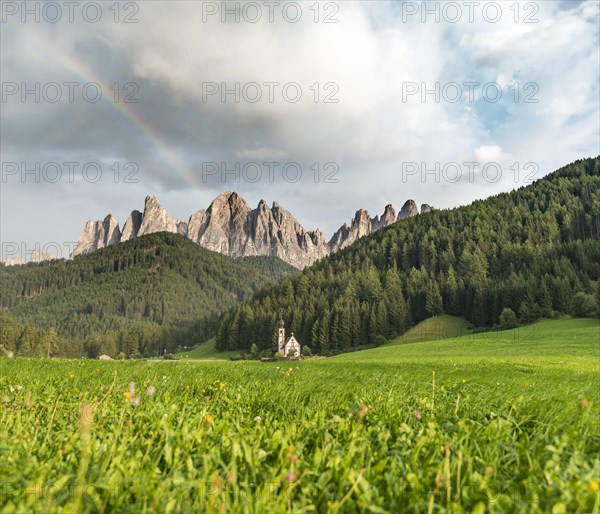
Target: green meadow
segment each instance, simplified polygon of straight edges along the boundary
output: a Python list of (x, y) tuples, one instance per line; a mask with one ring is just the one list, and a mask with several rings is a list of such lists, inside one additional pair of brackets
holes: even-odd
[(12, 358), (0, 360), (0, 512), (240, 512), (507, 513), (587, 513), (600, 511), (600, 325), (598, 320), (565, 319), (544, 321), (509, 331), (471, 334), (463, 320), (439, 316), (386, 346), (324, 359), (282, 362), (192, 360), (215, 357), (208, 346), (179, 361), (108, 361)]

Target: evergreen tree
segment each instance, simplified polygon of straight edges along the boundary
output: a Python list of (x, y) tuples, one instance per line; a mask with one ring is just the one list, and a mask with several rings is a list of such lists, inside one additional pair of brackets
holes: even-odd
[(435, 316), (443, 312), (442, 301), (442, 297), (437, 284), (435, 281), (431, 280), (427, 286), (425, 308), (428, 314)]

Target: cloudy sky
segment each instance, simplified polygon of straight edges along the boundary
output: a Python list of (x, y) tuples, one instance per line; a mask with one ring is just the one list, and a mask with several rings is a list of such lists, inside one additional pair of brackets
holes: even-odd
[(4, 255), (17, 244), (24, 251), (53, 244), (66, 251), (89, 219), (100, 219), (111, 211), (122, 224), (132, 209), (142, 209), (146, 194), (155, 194), (172, 215), (185, 220), (223, 191), (236, 190), (254, 207), (260, 199), (282, 203), (307, 229), (322, 228), (327, 238), (360, 207), (378, 215), (389, 202), (399, 209), (407, 198), (446, 209), (522, 185), (576, 159), (599, 155), (599, 2), (423, 2), (202, 2), (198, 1), (94, 2), (1, 2), (1, 237)]

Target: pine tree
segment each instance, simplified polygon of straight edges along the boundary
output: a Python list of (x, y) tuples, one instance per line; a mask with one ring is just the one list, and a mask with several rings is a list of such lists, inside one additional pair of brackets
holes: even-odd
[(456, 274), (452, 265), (450, 265), (448, 269), (444, 292), (444, 303), (445, 309), (449, 314), (456, 315), (460, 312), (458, 292), (458, 284)]
[(326, 311), (323, 317), (320, 321), (319, 325), (318, 344), (320, 351), (323, 355), (330, 355), (329, 325), (329, 313), (330, 312)]
[(443, 312), (442, 302), (442, 298), (437, 284), (434, 280), (430, 280), (427, 286), (425, 306), (426, 311), (432, 316), (435, 316)]

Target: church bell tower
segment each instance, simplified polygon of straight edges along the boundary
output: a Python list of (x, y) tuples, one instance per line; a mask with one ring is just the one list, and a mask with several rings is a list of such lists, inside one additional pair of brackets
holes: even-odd
[(283, 353), (285, 352), (285, 325), (283, 320), (280, 320), (279, 324), (278, 335), (278, 352)]

